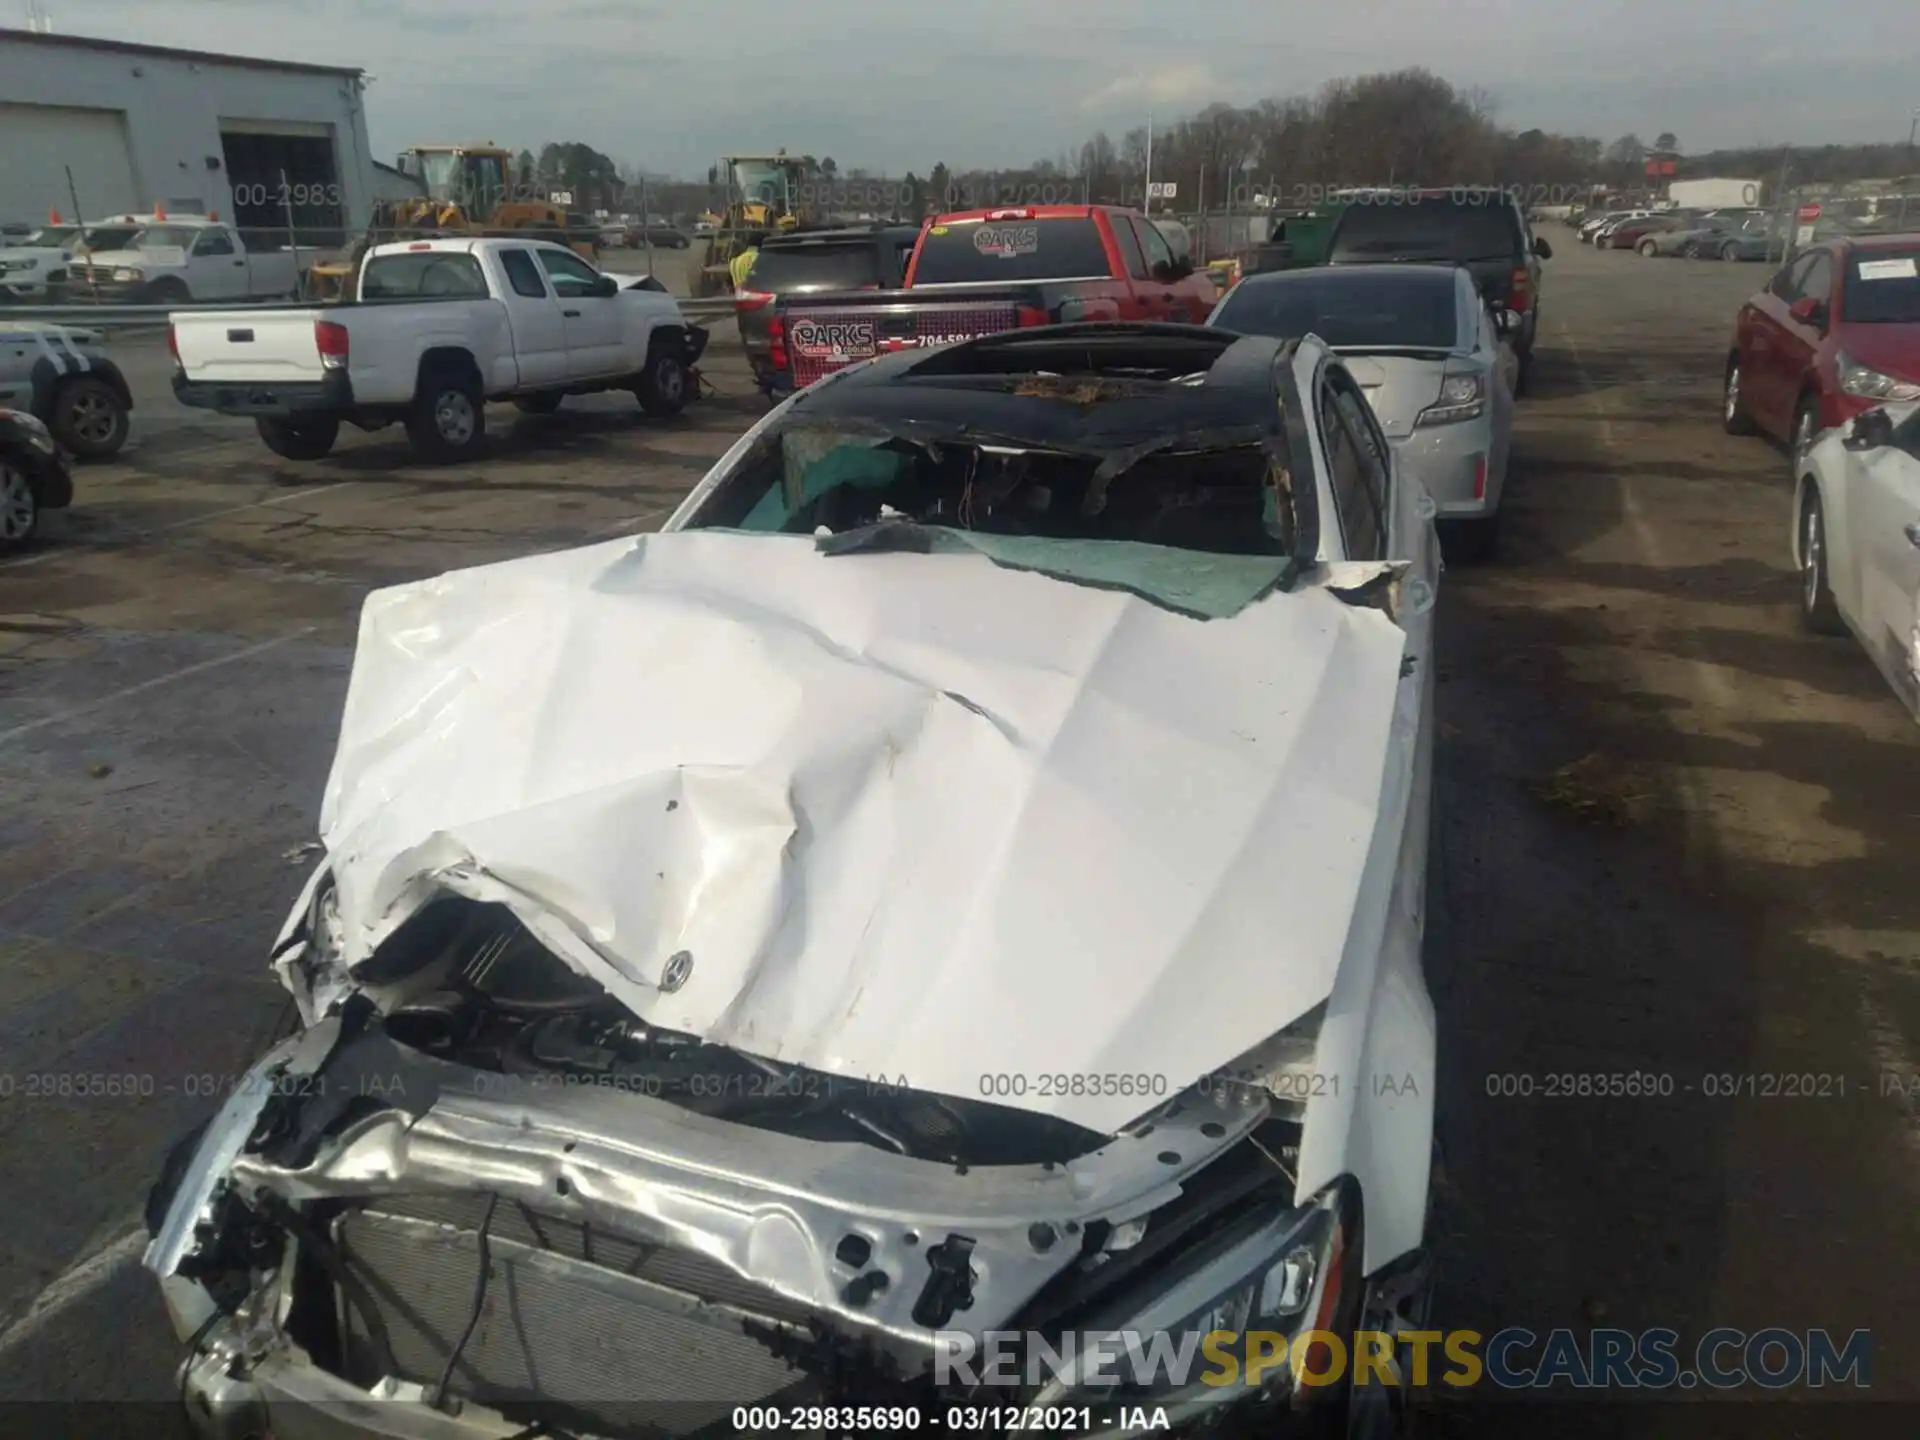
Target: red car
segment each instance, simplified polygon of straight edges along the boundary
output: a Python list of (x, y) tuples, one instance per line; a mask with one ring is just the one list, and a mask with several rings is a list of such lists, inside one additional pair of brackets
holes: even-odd
[(1788, 443), (1798, 477), (1798, 458), (1820, 431), (1842, 425), (1860, 413), (1886, 403), (1920, 400), (1920, 234), (1830, 240), (1802, 251), (1741, 307), (1725, 368), (1723, 419), (1728, 433), (1764, 432)]

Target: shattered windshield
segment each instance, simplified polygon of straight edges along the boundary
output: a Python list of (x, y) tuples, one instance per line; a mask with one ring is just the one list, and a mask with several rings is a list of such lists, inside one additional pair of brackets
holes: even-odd
[(727, 527), (769, 533), (847, 532), (889, 518), (996, 536), (1022, 536), (1059, 541), (1120, 541), (1225, 555), (1287, 556), (1292, 550), (1291, 508), (1277, 502), (1285, 476), (1258, 442), (1154, 450), (1140, 454), (1078, 454), (1024, 444), (918, 438), (907, 427), (797, 423), (771, 433), (700, 509), (689, 528)]

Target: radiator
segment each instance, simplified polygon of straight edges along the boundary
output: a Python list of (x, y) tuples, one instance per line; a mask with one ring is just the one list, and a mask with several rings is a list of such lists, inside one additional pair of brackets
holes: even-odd
[[(478, 1321), (449, 1382), (451, 1392), (493, 1407), (532, 1400), (561, 1404), (609, 1431), (680, 1436), (723, 1422), (734, 1406), (765, 1401), (806, 1379), (742, 1330), (746, 1320), (800, 1329), (808, 1310), (699, 1255), (635, 1243), (501, 1201), (488, 1232), (492, 1271)], [(397, 1196), (340, 1216), (334, 1230), (344, 1260), (368, 1288), (386, 1326), (402, 1378), (429, 1384), (437, 1380), (472, 1311), (478, 1272), (477, 1232), (485, 1213), (486, 1197)], [(382, 1365), (355, 1306), (340, 1305), (349, 1374), (363, 1385), (375, 1382)]]

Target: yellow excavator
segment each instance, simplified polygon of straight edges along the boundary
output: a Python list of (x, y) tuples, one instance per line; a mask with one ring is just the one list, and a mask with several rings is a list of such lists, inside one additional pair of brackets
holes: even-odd
[(731, 264), (746, 249), (757, 247), (768, 234), (797, 229), (813, 208), (807, 201), (808, 168), (806, 161), (781, 149), (770, 155), (726, 155), (709, 172), (710, 183), (725, 186), (725, 207), (709, 214), (713, 222), (695, 292), (702, 298), (730, 294), (734, 288)]
[(309, 272), (309, 298), (328, 299), (344, 294), (368, 247), (395, 240), (457, 236), (525, 235), (564, 243), (590, 262), (596, 258), (593, 238), (570, 232), (566, 209), (547, 200), (516, 194), (512, 152), (489, 143), (469, 145), (413, 145), (399, 157), (399, 169), (422, 187), (420, 196), (376, 202), (367, 231), (338, 258), (314, 265)]

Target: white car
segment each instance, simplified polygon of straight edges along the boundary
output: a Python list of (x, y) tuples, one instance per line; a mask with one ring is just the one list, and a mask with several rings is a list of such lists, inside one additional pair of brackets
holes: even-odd
[(417, 451), (436, 460), (475, 456), (485, 441), (485, 402), (509, 399), (525, 412), (552, 413), (566, 396), (612, 390), (631, 391), (648, 414), (677, 415), (692, 395), (691, 369), (704, 349), (707, 331), (688, 323), (672, 296), (639, 286), (625, 288), (558, 243), (503, 239), (443, 239), (375, 245), (362, 260), (353, 302), (244, 313), (179, 311), (170, 317), (169, 342), (176, 362), (175, 395), (186, 405), (253, 418), (267, 447), (289, 459), (317, 459), (330, 452), (343, 422), (370, 430), (401, 421)]
[(292, 248), (251, 249), (236, 228), (206, 217), (116, 216), (112, 224), (137, 226), (135, 233), (117, 250), (95, 250), (68, 269), (72, 285), (89, 289), (102, 299), (131, 304), (245, 301), (295, 296), (300, 286), (298, 258)]
[(83, 263), (90, 249), (115, 250), (132, 237), (138, 226), (106, 224), (87, 227), (83, 237), (80, 225), (52, 224), (26, 233), (0, 247), (0, 296), (23, 302), (55, 300), (71, 288), (71, 272), (76, 259)]
[[(170, 1157), (149, 1199), (151, 1268), (189, 1353), (179, 1381), (190, 1411), (221, 1433), (280, 1431), (280, 1408), (378, 1416), (382, 1434), (435, 1435), (508, 1435), (501, 1401), (560, 1406), (569, 1433), (715, 1433), (744, 1407), (910, 1401), (938, 1417), (997, 1332), (1165, 1332), (1191, 1368), (1121, 1363), (1143, 1406), (1181, 1424), (1267, 1419), (1277, 1432), (1391, 1418), (1404, 1382), (1315, 1386), (1280, 1362), (1246, 1382), (1209, 1383), (1194, 1358), (1207, 1331), (1263, 1332), (1268, 1354), (1425, 1327), (1436, 1032), (1423, 969), (1438, 559), (1430, 518), (1341, 360), (1322, 346), (1193, 327), (1070, 325), (893, 354), (842, 370), (777, 406), (719, 461), (659, 533), (461, 571), (368, 596), (321, 825), (327, 853), (270, 953), (303, 1022)], [(990, 1383), (968, 1399), (1036, 1406), (1090, 1433), (1108, 1392), (1056, 1353), (1026, 1390)]]
[(1920, 405), (1907, 404), (1866, 411), (1844, 427), (1829, 432), (1807, 449), (1794, 497), (1793, 558), (1802, 576), (1802, 615), (1810, 628), (1826, 635), (1854, 634), (1907, 708), (1920, 718)]

